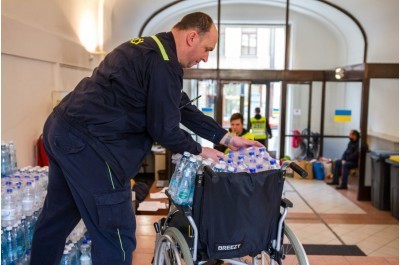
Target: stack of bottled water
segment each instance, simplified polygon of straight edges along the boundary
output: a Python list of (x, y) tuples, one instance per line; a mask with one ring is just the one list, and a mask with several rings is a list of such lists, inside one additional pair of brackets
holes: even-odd
[[(1, 148), (1, 197), (1, 265), (29, 265), (30, 251), (35, 225), (41, 210), (47, 193), (48, 177), (49, 167), (28, 166), (18, 169), (17, 165), (16, 154), (14, 143), (11, 141), (7, 144), (2, 141)], [(64, 253), (69, 254), (63, 256), (60, 264), (67, 265), (91, 265), (91, 241), (86, 232), (86, 228), (81, 221), (70, 234), (66, 241)]]
[(253, 147), (245, 149), (241, 149), (237, 151), (230, 151), (225, 159), (221, 157), (217, 163), (216, 163), (211, 159), (204, 160), (199, 156), (192, 155), (185, 151), (183, 155), (178, 154), (172, 155), (172, 162), (176, 164), (176, 168), (171, 178), (168, 192), (174, 202), (179, 205), (187, 205), (191, 206), (193, 203), (193, 198), (196, 174), (202, 171), (204, 166), (209, 166), (216, 172), (223, 172), (234, 173), (243, 172), (254, 173), (274, 169), (280, 169), (275, 159), (271, 158), (264, 148), (260, 148), (257, 150)]
[(237, 151), (229, 151), (226, 159), (220, 158), (218, 163), (216, 163), (213, 169), (216, 172), (220, 172), (237, 173), (242, 172), (255, 173), (268, 170), (275, 169), (279, 169), (279, 165), (276, 160), (272, 158), (264, 148), (258, 148), (258, 150), (254, 147), (250, 147), (246, 149), (242, 148)]
[(82, 220), (81, 220), (68, 237), (65, 246), (62, 258), (61, 259), (60, 265), (92, 265), (91, 254), (91, 241), (89, 236), (87, 235), (86, 228)]
[[(48, 177), (48, 167), (30, 167), (14, 170), (6, 175), (2, 175), (1, 182), (1, 189), (2, 201), (1, 205), (2, 233), (2, 264), (12, 265), (13, 264), (29, 264), (30, 250), (34, 229), (37, 220), (43, 204), (47, 189)], [(2, 144), (2, 152), (4, 147)]]

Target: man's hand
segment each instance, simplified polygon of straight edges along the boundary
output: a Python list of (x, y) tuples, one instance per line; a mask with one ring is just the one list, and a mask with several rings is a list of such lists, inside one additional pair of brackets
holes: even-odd
[(221, 140), (220, 143), (227, 146), (228, 147), (232, 150), (235, 151), (242, 147), (245, 148), (252, 146), (259, 147), (264, 147), (265, 149), (265, 146), (260, 143), (261, 142), (246, 139), (241, 137), (229, 135), (230, 134), (226, 134)]
[(219, 158), (223, 158), (225, 157), (224, 153), (221, 152), (217, 150), (207, 147), (202, 147), (202, 151), (199, 155), (205, 159), (210, 158), (217, 162), (218, 162)]

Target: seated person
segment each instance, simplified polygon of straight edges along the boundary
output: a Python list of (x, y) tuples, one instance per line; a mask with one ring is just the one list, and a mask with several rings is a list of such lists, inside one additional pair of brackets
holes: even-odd
[(350, 141), (348, 144), (347, 148), (343, 154), (342, 158), (335, 161), (334, 166), (333, 177), (333, 181), (327, 184), (332, 185), (339, 185), (340, 168), (342, 170), (342, 180), (341, 185), (336, 187), (338, 189), (347, 189), (347, 182), (349, 170), (358, 167), (359, 153), (359, 142), (360, 134), (357, 130), (352, 130), (349, 134)]
[[(243, 116), (239, 113), (233, 113), (230, 119), (230, 122), (231, 126), (229, 130), (229, 133), (233, 135), (242, 137), (246, 139), (254, 140), (254, 135), (243, 128)], [(226, 154), (228, 153), (230, 149), (223, 145), (218, 145), (214, 148)]]

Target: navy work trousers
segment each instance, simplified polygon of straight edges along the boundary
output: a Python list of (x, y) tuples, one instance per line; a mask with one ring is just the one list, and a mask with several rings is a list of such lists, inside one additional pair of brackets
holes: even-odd
[(333, 179), (332, 183), (339, 183), (340, 169), (342, 169), (342, 176), (341, 187), (347, 187), (347, 183), (349, 171), (350, 169), (357, 168), (357, 166), (358, 166), (356, 162), (347, 161), (343, 164), (342, 165), (342, 160), (338, 160), (340, 159), (336, 160), (334, 164)]
[(102, 160), (92, 148), (70, 131), (68, 126), (59, 119), (53, 112), (46, 122), (43, 133), (44, 145), (50, 161), (48, 190), (42, 212), (38, 219), (32, 243), (31, 265), (58, 265), (63, 253), (66, 238), (82, 218), (87, 228), (92, 241), (92, 264), (123, 265), (132, 263), (132, 253), (136, 246), (135, 230), (136, 226), (131, 197), (130, 180), (122, 184), (113, 174), (106, 161)]

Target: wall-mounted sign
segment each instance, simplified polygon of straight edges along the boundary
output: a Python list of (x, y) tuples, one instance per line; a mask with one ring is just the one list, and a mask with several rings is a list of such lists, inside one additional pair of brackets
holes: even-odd
[(350, 122), (351, 120), (351, 110), (335, 110), (334, 118), (334, 122), (342, 123), (345, 122)]
[(205, 107), (201, 109), (204, 114), (213, 118), (214, 117), (213, 108), (211, 108)]

